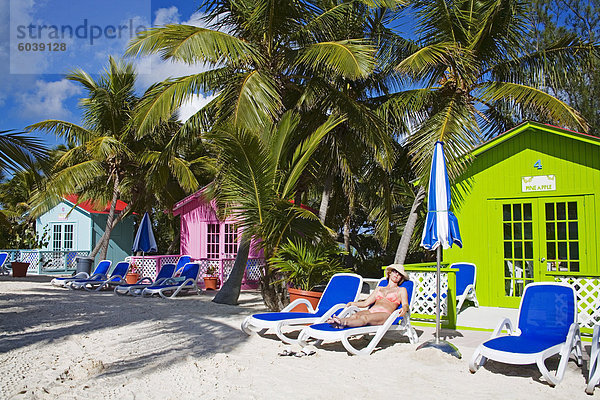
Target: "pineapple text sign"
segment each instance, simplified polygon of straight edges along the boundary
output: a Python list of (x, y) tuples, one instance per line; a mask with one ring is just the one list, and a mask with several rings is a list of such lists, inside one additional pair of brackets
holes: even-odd
[(556, 191), (556, 180), (554, 175), (543, 175), (541, 176), (522, 177), (522, 192), (528, 192), (551, 191)]

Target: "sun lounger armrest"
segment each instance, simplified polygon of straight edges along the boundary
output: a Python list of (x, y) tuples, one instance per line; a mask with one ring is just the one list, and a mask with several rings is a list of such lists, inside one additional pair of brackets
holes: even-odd
[(73, 279), (89, 279), (90, 277), (88, 273), (84, 271), (82, 271), (76, 274), (71, 277)]
[(283, 312), (287, 312), (291, 310), (295, 307), (301, 304), (303, 304), (307, 306), (308, 312), (312, 313), (316, 312), (315, 311), (312, 305), (307, 299), (300, 298), (295, 300), (289, 304), (285, 308), (280, 311)]
[(359, 307), (355, 306), (350, 306), (346, 308), (338, 315), (343, 318), (346, 317), (347, 317), (361, 310)]
[[(325, 314), (319, 319), (318, 323), (324, 322), (340, 309), (342, 310), (346, 308), (346, 305), (342, 303), (335, 305), (325, 312)], [(343, 311), (339, 314), (341, 315), (344, 311)]]
[(147, 283), (152, 283), (153, 281), (154, 280), (150, 277), (146, 276), (141, 278), (136, 282), (136, 284), (140, 284), (144, 282), (145, 281), (149, 282)]
[(506, 318), (503, 318), (497, 326), (493, 332), (490, 338), (494, 338), (500, 336), (503, 328), (506, 327), (507, 330), (509, 335), (511, 335), (514, 333), (512, 324), (510, 319)]

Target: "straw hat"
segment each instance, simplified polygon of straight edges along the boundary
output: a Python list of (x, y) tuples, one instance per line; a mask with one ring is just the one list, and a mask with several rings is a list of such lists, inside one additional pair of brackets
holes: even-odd
[(386, 273), (386, 277), (389, 277), (389, 273), (393, 270), (397, 271), (399, 273), (403, 276), (404, 280), (409, 280), (409, 277), (405, 270), (403, 265), (401, 264), (392, 264), (387, 267), (385, 271)]

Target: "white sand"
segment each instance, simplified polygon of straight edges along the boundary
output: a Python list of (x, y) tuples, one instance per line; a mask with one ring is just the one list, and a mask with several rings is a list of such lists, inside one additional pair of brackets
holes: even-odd
[[(240, 306), (217, 305), (211, 302), (212, 295), (190, 296), (176, 300), (148, 299), (117, 296), (111, 293), (91, 293), (54, 288), (43, 277), (21, 278), (1, 277), (0, 285), (0, 399), (193, 399), (284, 399), (391, 399), (395, 398), (442, 399), (466, 398), (493, 399), (557, 399), (592, 398), (584, 393), (588, 361), (583, 370), (570, 362), (563, 381), (555, 388), (548, 387), (534, 366), (515, 367), (489, 362), (474, 375), (468, 372), (468, 362), (476, 345), (489, 337), (489, 332), (449, 332), (449, 338), (462, 352), (463, 358), (459, 360), (433, 349), (419, 350), (396, 332), (389, 333), (374, 353), (366, 357), (349, 356), (340, 344), (327, 344), (312, 356), (299, 358), (277, 356), (284, 346), (274, 335), (248, 337), (238, 328), (245, 315), (265, 310), (257, 293), (243, 293)], [(432, 328), (416, 327), (421, 342), (432, 337)], [(594, 397), (600, 397), (599, 387)], [(589, 352), (589, 341), (584, 348)], [(558, 365), (554, 359), (549, 364)]]

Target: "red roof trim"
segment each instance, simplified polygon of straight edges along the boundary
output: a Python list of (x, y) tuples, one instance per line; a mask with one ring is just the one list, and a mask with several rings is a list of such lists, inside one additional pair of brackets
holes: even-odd
[[(64, 197), (64, 199), (89, 213), (98, 214), (108, 214), (110, 210), (110, 203), (108, 203), (106, 207), (102, 210), (96, 210), (93, 204), (89, 201), (85, 201), (78, 204), (78, 200), (79, 196), (75, 194), (71, 194)], [(120, 200), (117, 200), (115, 212), (122, 212), (128, 204)]]

